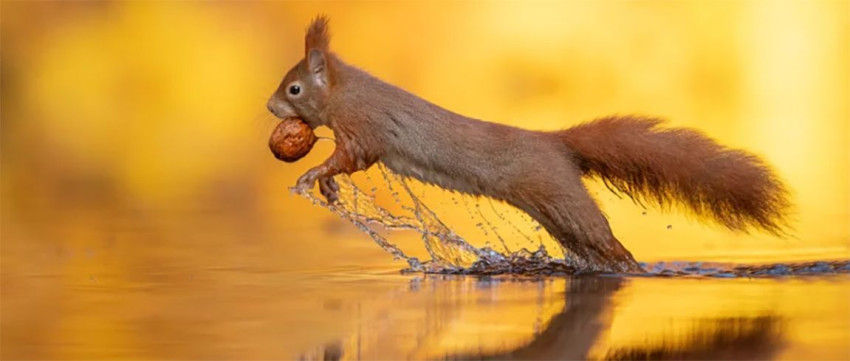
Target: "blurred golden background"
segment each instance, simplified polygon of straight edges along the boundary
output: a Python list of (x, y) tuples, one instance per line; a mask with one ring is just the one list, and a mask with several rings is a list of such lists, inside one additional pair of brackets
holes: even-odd
[[(284, 74), (303, 54), (303, 32), (312, 17), (322, 12), (331, 16), (332, 48), (347, 61), (446, 108), (473, 117), (533, 129), (558, 129), (611, 113), (636, 113), (666, 117), (671, 125), (694, 127), (726, 144), (763, 155), (790, 185), (796, 207), (793, 239), (779, 239), (764, 235), (738, 235), (679, 216), (644, 210), (591, 184), (618, 237), (640, 261), (679, 259), (750, 262), (850, 258), (850, 36), (847, 0), (789, 1), (419, 2), (210, 2), (158, 1), (106, 2), (2, 1), (1, 43), (2, 160), (2, 309), (4, 326), (27, 324), (4, 334), (4, 341), (30, 340), (48, 332), (78, 342), (95, 334), (106, 345), (145, 344), (119, 332), (124, 315), (151, 309), (190, 310), (227, 286), (229, 298), (190, 321), (203, 326), (215, 315), (234, 316), (244, 311), (259, 318), (277, 304), (239, 292), (265, 286), (261, 272), (401, 268), (365, 235), (288, 190), (299, 175), (331, 154), (332, 144), (320, 142), (313, 152), (296, 164), (280, 164), (267, 150), (267, 138), (276, 121), (266, 111), (265, 102)], [(100, 294), (65, 298), (81, 287), (111, 287), (130, 292), (188, 287), (194, 281), (204, 281), (185, 296), (168, 293), (126, 298)], [(290, 334), (280, 347), (293, 347), (314, 336), (309, 324), (334, 322), (328, 318), (287, 320), (303, 332)], [(176, 338), (197, 336), (167, 326), (166, 315), (143, 324), (151, 334)], [(15, 351), (47, 358), (76, 356), (73, 352), (58, 354), (21, 341)], [(80, 310), (116, 302), (128, 313), (100, 314)], [(198, 355), (178, 348), (168, 355), (178, 359)], [(102, 357), (139, 356), (131, 350)], [(311, 302), (299, 293), (289, 303)], [(244, 325), (229, 329), (234, 335), (253, 326)], [(333, 290), (316, 290), (319, 299)], [(368, 298), (367, 286), (356, 294)]]
[[(598, 196), (619, 238), (642, 260), (675, 259), (775, 260), (850, 256), (850, 185), (848, 85), (848, 2), (842, 1), (489, 3), (367, 2), (361, 3), (235, 2), (3, 2), (2, 23), (2, 164), (3, 258), (9, 265), (33, 255), (20, 253), (41, 244), (61, 243), (71, 247), (96, 246), (90, 234), (105, 226), (104, 216), (173, 219), (167, 213), (200, 210), (222, 213), (222, 223), (210, 227), (275, 228), (275, 249), (288, 250), (282, 256), (288, 263), (321, 257), (334, 238), (353, 239), (372, 248), (365, 235), (332, 233), (335, 216), (287, 193), (297, 176), (329, 155), (332, 145), (322, 142), (311, 155), (294, 165), (275, 162), (266, 148), (266, 138), (274, 122), (263, 104), (287, 69), (302, 57), (303, 30), (314, 15), (325, 12), (332, 18), (333, 48), (344, 59), (444, 107), (473, 117), (534, 129), (556, 129), (611, 113), (639, 113), (666, 117), (671, 125), (696, 127), (729, 146), (745, 148), (764, 156), (790, 185), (797, 208), (794, 239), (783, 240), (761, 235), (735, 235), (676, 215), (642, 210), (601, 190)], [(355, 258), (346, 262), (369, 263)]]

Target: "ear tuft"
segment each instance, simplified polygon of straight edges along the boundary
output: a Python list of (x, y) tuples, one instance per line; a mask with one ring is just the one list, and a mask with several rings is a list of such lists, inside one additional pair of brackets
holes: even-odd
[(329, 18), (325, 15), (318, 15), (311, 23), (307, 31), (305, 39), (305, 55), (309, 53), (311, 49), (318, 49), (324, 52), (328, 52), (330, 39), (328, 28)]

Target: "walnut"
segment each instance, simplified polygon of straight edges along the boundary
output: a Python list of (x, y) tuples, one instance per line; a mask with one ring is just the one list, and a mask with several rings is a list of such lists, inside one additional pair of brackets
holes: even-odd
[(271, 135), (269, 141), (269, 147), (277, 159), (287, 162), (294, 162), (300, 159), (310, 152), (317, 139), (311, 128), (302, 120), (298, 118), (286, 118), (275, 129)]

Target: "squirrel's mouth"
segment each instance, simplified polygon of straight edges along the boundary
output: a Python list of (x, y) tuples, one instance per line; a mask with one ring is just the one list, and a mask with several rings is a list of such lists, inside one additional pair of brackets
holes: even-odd
[(282, 120), (289, 118), (300, 118), (293, 108), (288, 102), (276, 99), (273, 97), (268, 101), (267, 106), (268, 110), (277, 118)]
[(306, 123), (310, 128), (312, 130), (314, 130), (320, 126), (322, 124), (319, 124), (306, 118), (302, 118), (298, 116), (295, 116), (295, 117), (300, 119)]

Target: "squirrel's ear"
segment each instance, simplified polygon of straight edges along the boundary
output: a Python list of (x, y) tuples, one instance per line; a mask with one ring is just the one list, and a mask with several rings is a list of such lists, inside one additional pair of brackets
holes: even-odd
[(318, 49), (325, 52), (329, 52), (329, 46), (330, 38), (328, 30), (328, 25), (329, 19), (324, 15), (318, 15), (311, 23), (307, 31), (305, 38), (305, 55), (308, 55), (312, 49)]
[(327, 60), (324, 53), (321, 50), (313, 49), (308, 52), (307, 59), (308, 68), (314, 80), (319, 84), (325, 86), (330, 83)]

